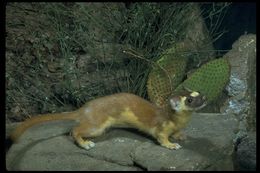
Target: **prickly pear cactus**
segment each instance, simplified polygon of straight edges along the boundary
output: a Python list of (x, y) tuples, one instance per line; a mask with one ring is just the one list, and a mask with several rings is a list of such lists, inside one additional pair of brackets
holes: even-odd
[(148, 95), (150, 100), (159, 106), (162, 107), (164, 106), (169, 96), (174, 90), (182, 81), (184, 77), (187, 62), (187, 58), (181, 54), (176, 53), (182, 50), (183, 50), (183, 46), (184, 45), (180, 44), (178, 45), (165, 51), (156, 63), (154, 64), (152, 69), (148, 77), (147, 85)]
[(194, 91), (198, 91), (207, 97), (207, 101), (210, 102), (216, 99), (220, 94), (229, 80), (230, 72), (230, 67), (227, 59), (223, 58), (219, 58), (211, 61), (203, 65), (192, 74), (182, 83), (177, 87), (175, 91), (178, 92), (178, 91), (183, 89), (184, 88)]

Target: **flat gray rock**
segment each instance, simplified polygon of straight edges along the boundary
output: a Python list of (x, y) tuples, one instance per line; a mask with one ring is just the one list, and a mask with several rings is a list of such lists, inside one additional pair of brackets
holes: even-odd
[(233, 164), (232, 160), (234, 131), (237, 130), (237, 121), (233, 115), (213, 114), (204, 113), (202, 114), (194, 113), (191, 122), (185, 130), (188, 138), (184, 141), (176, 141), (183, 147), (178, 150), (170, 150), (161, 146), (152, 138), (135, 130), (123, 129), (111, 129), (105, 134), (93, 140), (97, 145), (89, 151), (80, 148), (75, 144), (71, 136), (68, 135), (71, 127), (76, 124), (66, 121), (46, 123), (32, 127), (25, 132), (18, 143), (12, 145), (6, 156), (6, 165), (8, 170), (101, 170), (108, 170), (112, 171), (121, 170), (210, 170), (233, 170)]

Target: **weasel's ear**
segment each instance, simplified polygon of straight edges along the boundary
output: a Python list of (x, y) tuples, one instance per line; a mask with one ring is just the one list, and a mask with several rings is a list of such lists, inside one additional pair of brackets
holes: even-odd
[(195, 97), (199, 97), (200, 95), (200, 93), (195, 91), (191, 92), (190, 92), (189, 96)]

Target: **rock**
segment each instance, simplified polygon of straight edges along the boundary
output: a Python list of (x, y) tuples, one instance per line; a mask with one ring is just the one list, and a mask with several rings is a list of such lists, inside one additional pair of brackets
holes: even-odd
[(233, 170), (232, 156), (233, 150), (233, 145), (232, 140), (234, 136), (233, 131), (237, 129), (237, 121), (234, 115), (212, 114), (194, 114), (190, 123), (186, 130), (187, 140), (178, 142), (183, 147), (178, 150), (170, 150), (161, 146), (152, 138), (136, 130), (122, 129), (111, 129), (105, 134), (93, 140), (97, 145), (89, 151), (80, 148), (73, 142), (72, 137), (60, 135), (69, 131), (73, 123), (56, 122), (46, 123), (32, 127), (25, 132), (21, 138), (19, 143), (12, 145), (6, 156), (6, 166), (8, 170), (109, 170), (113, 171), (118, 170)]
[(234, 161), (235, 169), (239, 171), (251, 171), (256, 170), (256, 133), (251, 133), (246, 137), (241, 139), (240, 143), (239, 141), (236, 147), (235, 157)]
[(189, 127), (185, 130), (188, 137), (186, 141), (180, 143), (183, 148), (177, 151), (167, 152), (167, 149), (161, 147), (156, 145), (152, 145), (149, 143), (138, 147), (135, 151), (134, 156), (136, 162), (149, 170), (170, 170), (174, 171), (209, 170), (232, 170), (232, 160), (231, 156), (233, 147), (231, 142), (233, 135), (234, 135), (232, 131), (236, 128), (236, 121), (233, 116), (229, 115), (228, 116), (217, 114), (195, 114)]
[(239, 121), (238, 132), (235, 137), (233, 142), (237, 143), (235, 155), (234, 159), (234, 163), (237, 170), (256, 170), (256, 148), (255, 135), (249, 137), (249, 131), (255, 131), (256, 127), (256, 65), (256, 35), (249, 34), (241, 36), (232, 46), (232, 49), (224, 56), (229, 60), (231, 67), (231, 72), (230, 81), (226, 88), (227, 92), (230, 97), (224, 104), (224, 105), (221, 109), (221, 113), (234, 114)]
[(240, 128), (237, 139), (238, 138), (243, 136), (247, 134), (247, 130), (255, 129), (256, 124), (255, 120), (256, 114), (256, 107), (255, 103), (256, 99), (256, 35), (250, 34), (241, 36), (232, 46), (232, 50), (223, 56), (229, 60), (231, 66), (231, 70), (230, 81), (226, 88), (227, 92), (230, 97), (225, 103), (221, 109), (221, 113), (225, 113), (230, 114), (230, 113), (235, 114), (240, 121)]

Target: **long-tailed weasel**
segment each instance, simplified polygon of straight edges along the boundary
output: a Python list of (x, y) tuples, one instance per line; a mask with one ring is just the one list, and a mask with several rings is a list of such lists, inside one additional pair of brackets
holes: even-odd
[(98, 98), (88, 102), (76, 111), (65, 113), (61, 113), (47, 114), (39, 116), (35, 116), (27, 120), (17, 127), (10, 136), (13, 141), (17, 141), (20, 135), (28, 128), (36, 124), (48, 121), (61, 120), (67, 119), (79, 122), (79, 125), (73, 128), (71, 133), (77, 144), (82, 148), (89, 149), (96, 145), (91, 141), (83, 138), (95, 137), (101, 135), (104, 131), (110, 127), (130, 127), (138, 129), (154, 137), (160, 144), (160, 145), (170, 149), (178, 149), (182, 147), (177, 143), (171, 143), (168, 139), (170, 135), (179, 138), (180, 130), (185, 127), (189, 119), (191, 112), (203, 107), (205, 104), (205, 98), (199, 92), (188, 92), (177, 96), (171, 96), (169, 99), (169, 103), (168, 108), (160, 108), (146, 100), (133, 94), (127, 93), (120, 93)]

